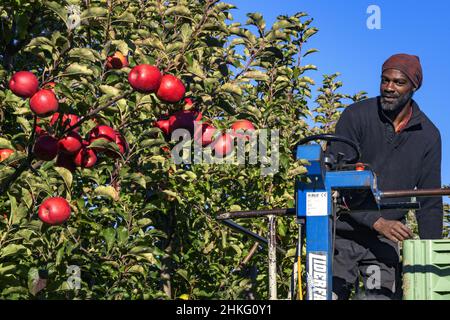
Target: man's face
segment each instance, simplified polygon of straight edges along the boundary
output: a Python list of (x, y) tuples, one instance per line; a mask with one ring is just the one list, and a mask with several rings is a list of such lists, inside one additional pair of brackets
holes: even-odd
[(414, 87), (411, 81), (407, 77), (407, 76), (400, 71), (395, 69), (388, 69), (383, 72), (381, 79), (380, 91), (381, 97), (381, 105), (383, 110), (388, 111), (394, 111), (401, 110), (412, 97), (414, 92)]

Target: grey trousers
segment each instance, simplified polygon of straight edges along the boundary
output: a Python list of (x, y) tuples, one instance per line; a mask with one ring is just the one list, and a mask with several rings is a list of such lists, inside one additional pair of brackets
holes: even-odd
[(348, 300), (355, 285), (359, 285), (360, 275), (364, 285), (364, 293), (358, 293), (352, 299), (376, 300), (379, 299), (401, 299), (401, 269), (398, 244), (384, 237), (370, 233), (368, 234), (349, 237), (337, 234), (335, 241), (335, 246), (333, 264), (333, 299)]

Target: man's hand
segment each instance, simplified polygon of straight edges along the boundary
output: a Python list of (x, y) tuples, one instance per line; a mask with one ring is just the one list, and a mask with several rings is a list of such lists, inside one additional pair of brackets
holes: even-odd
[(374, 224), (373, 227), (375, 230), (387, 238), (395, 242), (399, 242), (413, 237), (413, 233), (409, 228), (399, 221), (393, 220), (387, 220), (383, 218), (379, 218)]

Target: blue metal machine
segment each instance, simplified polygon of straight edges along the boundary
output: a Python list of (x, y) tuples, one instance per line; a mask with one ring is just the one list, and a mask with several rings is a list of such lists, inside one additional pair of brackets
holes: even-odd
[(344, 189), (360, 190), (366, 189), (377, 195), (375, 175), (370, 171), (366, 170), (361, 171), (357, 170), (342, 171), (334, 172), (325, 170), (323, 158), (323, 153), (320, 145), (315, 144), (311, 145), (300, 145), (297, 149), (297, 159), (303, 159), (309, 161), (307, 182), (298, 182), (296, 188), (296, 214), (298, 218), (305, 218), (306, 223), (306, 250), (307, 300), (331, 300), (332, 289), (333, 231), (333, 217), (335, 212), (333, 208), (333, 191)]

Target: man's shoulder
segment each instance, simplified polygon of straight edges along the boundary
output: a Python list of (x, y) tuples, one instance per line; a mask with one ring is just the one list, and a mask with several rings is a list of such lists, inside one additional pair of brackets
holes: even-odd
[(435, 140), (440, 139), (440, 131), (437, 127), (432, 121), (418, 105), (416, 101), (413, 100), (413, 106), (415, 106), (419, 111), (420, 122), (422, 126), (423, 132), (428, 139), (431, 143), (437, 141)]
[(374, 113), (372, 112), (377, 112), (378, 101), (378, 97), (371, 97), (373, 98), (369, 98), (356, 102), (355, 102), (347, 106), (344, 111), (345, 112), (349, 114), (356, 114), (360, 115)]
[(421, 117), (422, 117), (421, 121), (424, 131), (424, 132), (429, 139), (431, 143), (436, 141), (439, 139), (440, 141), (440, 131), (437, 127), (422, 110), (421, 113)]

